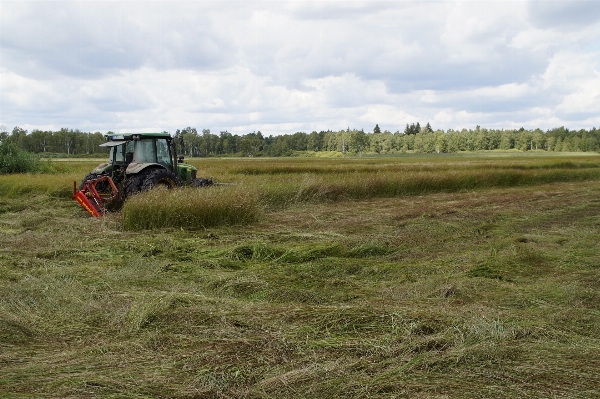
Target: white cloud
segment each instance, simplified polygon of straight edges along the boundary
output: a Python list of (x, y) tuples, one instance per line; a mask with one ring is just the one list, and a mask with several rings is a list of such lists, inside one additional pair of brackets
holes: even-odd
[(432, 122), (435, 125), (449, 126), (449, 122), (453, 121), (453, 117), (452, 113), (446, 110), (442, 110), (435, 115)]
[(355, 2), (335, 1), (313, 2), (218, 2), (138, 1), (58, 2), (0, 2), (0, 125), (28, 127), (56, 126), (93, 130), (133, 131), (144, 128), (167, 130), (190, 126), (242, 133), (257, 130), (270, 134), (352, 127), (370, 129), (377, 123), (382, 129), (401, 130), (406, 123), (431, 121), (434, 128), (523, 126), (549, 128), (562, 124), (571, 128), (590, 127), (598, 121), (599, 87), (596, 43), (600, 42), (597, 2), (476, 2)]

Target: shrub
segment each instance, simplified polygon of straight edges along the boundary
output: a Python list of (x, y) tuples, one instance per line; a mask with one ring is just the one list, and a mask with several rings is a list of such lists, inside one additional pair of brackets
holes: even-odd
[(15, 145), (11, 143), (0, 143), (0, 174), (23, 173), (38, 171), (40, 162), (39, 161), (39, 157), (33, 154), (21, 150)]

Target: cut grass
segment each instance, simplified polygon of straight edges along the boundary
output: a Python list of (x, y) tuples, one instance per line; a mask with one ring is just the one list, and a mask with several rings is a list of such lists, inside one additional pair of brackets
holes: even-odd
[(0, 396), (6, 397), (257, 398), (355, 397), (364, 398), (597, 397), (599, 392), (600, 327), (600, 256), (598, 226), (600, 219), (600, 182), (586, 181), (347, 201), (295, 202), (284, 208), (268, 208), (256, 222), (243, 226), (229, 224), (188, 231), (173, 227), (140, 232), (123, 230), (117, 214), (101, 220), (90, 218), (70, 200), (36, 194), (0, 197), (7, 210), (0, 214)]

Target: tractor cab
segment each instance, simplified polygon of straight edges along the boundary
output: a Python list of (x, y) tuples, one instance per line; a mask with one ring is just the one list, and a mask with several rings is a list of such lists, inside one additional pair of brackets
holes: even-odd
[(196, 179), (197, 169), (193, 166), (183, 162), (183, 156), (177, 158), (175, 142), (168, 133), (135, 133), (137, 134), (107, 136), (107, 142), (100, 146), (110, 148), (108, 162), (100, 165), (93, 170), (92, 174), (98, 175), (102, 174), (109, 175), (118, 184), (126, 179), (128, 175), (135, 175), (149, 168), (158, 168), (173, 172), (182, 183), (192, 183)]
[(97, 167), (92, 173), (110, 173), (113, 179), (121, 180), (128, 174), (135, 174), (148, 167), (153, 166), (163, 168), (173, 172), (177, 170), (176, 166), (177, 162), (175, 151), (174, 143), (171, 138), (167, 133), (139, 133), (139, 134), (107, 136), (107, 142), (99, 147), (110, 147), (108, 162)]

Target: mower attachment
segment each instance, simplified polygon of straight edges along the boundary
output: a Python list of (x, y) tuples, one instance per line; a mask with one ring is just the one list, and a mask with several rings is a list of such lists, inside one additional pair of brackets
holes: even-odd
[[(112, 201), (118, 197), (118, 191), (111, 177), (107, 176), (101, 176), (97, 178), (86, 180), (83, 184), (82, 188), (77, 192), (77, 183), (74, 181), (73, 199), (77, 201), (91, 216), (98, 217), (103, 216), (106, 212), (105, 208), (103, 204)], [(101, 196), (97, 190), (95, 185), (107, 181), (111, 189), (111, 196)]]

